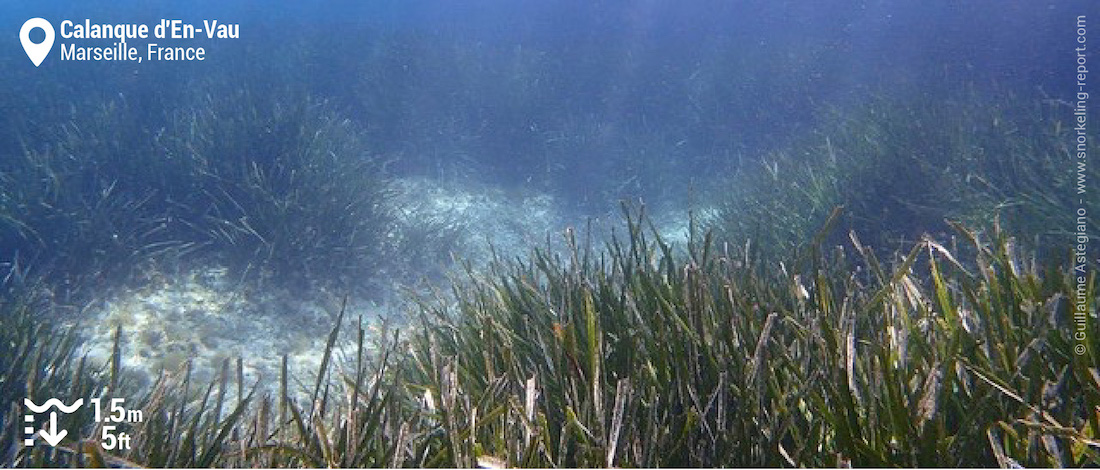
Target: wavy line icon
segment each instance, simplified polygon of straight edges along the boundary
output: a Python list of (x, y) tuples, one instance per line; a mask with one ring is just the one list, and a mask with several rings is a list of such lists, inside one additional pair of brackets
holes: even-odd
[(48, 411), (50, 407), (55, 407), (63, 413), (68, 414), (77, 410), (83, 404), (83, 398), (79, 399), (71, 405), (67, 407), (58, 398), (52, 398), (48, 400), (41, 406), (35, 404), (27, 398), (25, 398), (24, 403), (33, 413), (38, 414)]

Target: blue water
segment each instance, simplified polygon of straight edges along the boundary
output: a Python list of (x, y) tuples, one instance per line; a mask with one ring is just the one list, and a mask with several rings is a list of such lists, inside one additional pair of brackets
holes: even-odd
[[(690, 2), (549, 2), (539, 1), (325, 2), (319, 6), (298, 2), (202, 2), (38, 2), (33, 6), (7, 6), (0, 27), (7, 39), (2, 50), (10, 80), (21, 81), (20, 96), (55, 92), (35, 87), (36, 82), (58, 80), (78, 91), (93, 89), (106, 95), (169, 88), (195, 76), (227, 75), (243, 82), (270, 81), (270, 86), (299, 88), (331, 99), (373, 130), (378, 152), (451, 145), (427, 140), (457, 140), (476, 135), (476, 143), (458, 144), (507, 178), (525, 178), (534, 172), (531, 154), (547, 151), (545, 141), (568, 120), (591, 115), (623, 136), (672, 127), (690, 171), (714, 166), (716, 156), (773, 146), (809, 121), (815, 104), (859, 101), (870, 90), (935, 94), (961, 87), (994, 84), (1028, 94), (1066, 94), (1076, 15), (1099, 10), (1090, 2), (981, 1), (885, 2), (710, 1)], [(209, 60), (193, 66), (96, 64), (85, 68), (48, 60), (40, 70), (29, 66), (16, 39), (20, 23), (30, 16), (151, 23), (165, 17), (192, 20), (212, 19), (241, 24), (242, 38), (232, 42), (208, 42)], [(419, 131), (448, 124), (451, 135)], [(278, 77), (261, 76), (272, 69), (285, 73)], [(378, 96), (364, 97), (364, 87)]]

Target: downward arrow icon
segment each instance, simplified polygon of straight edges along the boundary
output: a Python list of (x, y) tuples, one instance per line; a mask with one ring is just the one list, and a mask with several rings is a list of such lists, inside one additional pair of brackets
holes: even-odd
[(58, 432), (57, 417), (57, 412), (50, 412), (50, 427), (47, 429), (43, 429), (39, 431), (41, 435), (51, 446), (55, 446), (60, 443), (63, 438), (67, 435), (67, 430), (62, 429)]

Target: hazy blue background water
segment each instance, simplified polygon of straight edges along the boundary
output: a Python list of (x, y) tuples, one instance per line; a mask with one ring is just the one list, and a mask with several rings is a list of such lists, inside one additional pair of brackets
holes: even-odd
[[(6, 7), (0, 27), (5, 33), (5, 120), (24, 118), (11, 110), (47, 99), (64, 102), (68, 95), (125, 93), (152, 109), (163, 104), (174, 89), (200, 76), (220, 76), (281, 92), (292, 88), (328, 98), (369, 131), (374, 152), (395, 156), (400, 171), (481, 174), (505, 183), (535, 182), (565, 193), (576, 192), (578, 202), (613, 171), (605, 166), (633, 162), (640, 173), (647, 160), (674, 160), (680, 177), (708, 174), (731, 165), (731, 156), (752, 154), (781, 145), (809, 126), (821, 104), (859, 103), (869, 92), (936, 95), (964, 88), (1010, 90), (1027, 95), (1067, 98), (1074, 42), (1073, 17), (1097, 10), (1091, 2), (987, 1), (824, 1), (573, 2), (569, 1), (201, 2), (48, 2)], [(33, 69), (18, 42), (19, 25), (30, 16), (111, 22), (154, 23), (161, 18), (210, 19), (242, 24), (240, 40), (193, 42), (207, 48), (208, 61), (190, 64), (60, 63), (56, 48), (40, 69)], [(669, 182), (643, 181), (636, 189), (650, 191)], [(4, 133), (3, 149), (17, 148), (16, 136)], [(644, 138), (648, 150), (628, 147)]]

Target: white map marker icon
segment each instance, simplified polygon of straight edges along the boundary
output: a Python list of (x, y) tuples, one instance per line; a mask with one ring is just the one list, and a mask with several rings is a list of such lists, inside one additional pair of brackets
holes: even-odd
[[(55, 37), (55, 33), (51, 24), (46, 20), (42, 18), (33, 18), (26, 21), (22, 26), (20, 32), (20, 39), (23, 47), (28, 56), (37, 68), (42, 63), (51, 50)], [(30, 32), (36, 28), (41, 28), (45, 33), (45, 39), (40, 43), (35, 43), (30, 40)]]

